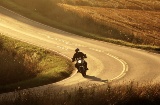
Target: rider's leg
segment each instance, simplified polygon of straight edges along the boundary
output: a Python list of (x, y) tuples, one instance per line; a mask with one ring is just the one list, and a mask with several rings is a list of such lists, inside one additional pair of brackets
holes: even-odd
[(78, 64), (76, 62), (75, 67), (76, 67), (78, 71), (76, 72), (79, 72), (78, 68)]
[(87, 63), (85, 60), (84, 63), (86, 70), (88, 70)]

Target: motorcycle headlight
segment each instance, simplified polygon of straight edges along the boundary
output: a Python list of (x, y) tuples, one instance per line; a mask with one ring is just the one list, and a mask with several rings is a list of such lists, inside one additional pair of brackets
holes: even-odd
[(83, 61), (79, 60), (78, 59), (78, 63), (81, 63)]

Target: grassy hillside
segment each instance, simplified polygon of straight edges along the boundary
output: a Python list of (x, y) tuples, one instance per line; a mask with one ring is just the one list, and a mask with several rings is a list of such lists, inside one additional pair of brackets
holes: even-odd
[(127, 0), (66, 0), (66, 4), (63, 3), (59, 4), (59, 6), (80, 16), (83, 18), (88, 18), (89, 20), (89, 25), (92, 21), (96, 24), (98, 24), (98, 28), (96, 27), (89, 26), (91, 30), (95, 30), (89, 32), (93, 33), (98, 34), (103, 37), (118, 39), (122, 40), (136, 44), (141, 44), (160, 45), (160, 24), (159, 26), (160, 18), (160, 1), (156, 0), (149, 0), (151, 1), (145, 0), (131, 0), (133, 1)]
[(160, 1), (156, 0), (131, 0), (133, 1), (127, 0), (33, 0), (35, 1), (29, 0), (26, 1), (22, 0), (9, 0), (5, 1), (1, 0), (2, 1), (1, 5), (16, 11), (28, 17), (41, 22), (57, 28), (83, 36), (114, 43), (145, 49), (160, 50), (160, 25), (158, 24), (160, 21)]
[[(100, 24), (101, 28), (104, 28), (103, 30), (101, 29), (100, 30), (94, 29), (96, 34), (100, 34), (101, 36), (105, 36), (110, 38), (114, 38), (123, 40), (137, 44), (143, 44), (160, 45), (160, 24), (159, 26), (160, 18), (160, 12), (150, 11), (135, 10), (129, 9), (121, 9), (105, 8), (101, 8), (86, 6), (76, 6), (64, 4), (59, 5), (69, 11), (71, 11), (80, 15), (84, 18), (89, 18), (96, 22)], [(101, 26), (104, 25), (104, 27)]]
[(17, 89), (22, 89), (32, 87), (39, 86), (51, 83), (56, 82), (70, 76), (72, 72), (73, 68), (70, 61), (59, 55), (53, 52), (45, 50), (41, 48), (24, 43), (13, 39), (11, 39), (2, 35), (0, 35), (0, 93), (1, 93), (9, 91), (13, 91)]
[(93, 87), (89, 89), (87, 89), (80, 87), (76, 89), (72, 89), (72, 91), (60, 90), (56, 90), (56, 91), (48, 89), (48, 90), (41, 94), (35, 94), (34, 91), (31, 91), (27, 90), (23, 92), (22, 92), (17, 91), (13, 94), (18, 97), (15, 97), (15, 100), (8, 100), (7, 96), (6, 98), (5, 96), (1, 102), (0, 100), (0, 104), (3, 105), (159, 105), (160, 103), (160, 92), (159, 94), (160, 85), (158, 84), (154, 84), (146, 83), (148, 84), (139, 85), (138, 83), (131, 82), (124, 84), (118, 84), (118, 86), (114, 86), (110, 84), (106, 84), (104, 87), (98, 86), (94, 86), (93, 84)]

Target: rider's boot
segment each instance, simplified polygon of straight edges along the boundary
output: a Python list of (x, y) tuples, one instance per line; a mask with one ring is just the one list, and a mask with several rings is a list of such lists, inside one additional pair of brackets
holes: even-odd
[(77, 69), (78, 70), (77, 73), (79, 73), (81, 72)]
[(85, 69), (88, 70), (89, 70), (86, 64)]

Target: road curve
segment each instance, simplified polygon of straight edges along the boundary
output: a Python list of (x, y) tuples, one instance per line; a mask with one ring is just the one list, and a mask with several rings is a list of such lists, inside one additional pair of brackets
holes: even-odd
[(43, 86), (32, 88), (33, 89), (38, 90), (36, 89), (45, 90), (49, 87), (53, 88), (57, 86), (66, 87), (83, 85), (90, 86), (88, 83), (95, 84), (104, 84), (109, 81), (110, 82), (119, 81), (117, 82), (124, 81), (129, 81), (133, 80), (141, 82), (146, 81), (151, 81), (160, 82), (160, 54), (157, 54), (137, 49), (133, 48), (130, 48), (109, 43), (95, 40), (78, 36), (58, 29), (53, 28), (26, 18), (2, 7), (0, 7), (0, 33), (13, 38), (47, 49), (54, 51), (66, 57), (70, 58), (73, 56), (75, 48), (80, 48), (80, 50), (87, 54), (88, 58), (85, 60), (88, 62), (88, 66), (89, 70), (87, 72), (87, 77), (83, 78), (80, 73), (74, 72), (72, 76), (66, 79), (59, 82)]

